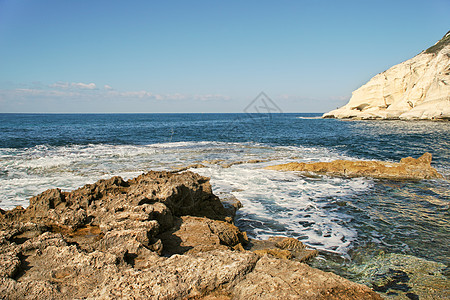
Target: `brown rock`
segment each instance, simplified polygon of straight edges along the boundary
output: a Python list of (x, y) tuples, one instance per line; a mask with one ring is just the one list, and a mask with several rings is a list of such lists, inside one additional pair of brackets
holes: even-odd
[(193, 164), (180, 168), (177, 169), (172, 171), (173, 173), (177, 173), (185, 171), (190, 169), (193, 168), (197, 169), (198, 168), (205, 168), (205, 165), (198, 163), (194, 163), (196, 164)]
[(215, 250), (217, 249), (224, 250), (237, 248), (240, 249), (239, 244), (248, 242), (246, 236), (235, 226), (226, 222), (196, 217), (187, 216), (177, 219), (175, 227), (170, 231), (166, 231), (158, 236), (162, 241), (164, 252), (167, 255), (202, 252)]
[(222, 296), (227, 290), (231, 295), (230, 287), (235, 283), (243, 279), (254, 267), (258, 258), (252, 253), (245, 253), (229, 251), (216, 251), (185, 255), (175, 255), (167, 259), (161, 259), (146, 269), (140, 270), (130, 269), (125, 272), (117, 273), (111, 273), (103, 285), (99, 285), (89, 296), (96, 299), (126, 299), (130, 298), (153, 299), (179, 299), (200, 298), (214, 293), (218, 290), (223, 291)]
[(294, 238), (282, 237), (271, 237), (266, 240), (250, 240), (248, 249), (253, 252), (260, 256), (268, 255), (274, 257), (285, 259), (290, 259), (295, 260), (300, 262), (304, 262), (318, 255), (318, 251), (314, 249), (309, 249), (300, 241)]
[[(302, 264), (258, 255), (243, 249), (242, 245), (248, 242), (247, 236), (230, 222), (225, 222), (226, 212), (219, 199), (212, 193), (208, 178), (189, 172), (177, 174), (168, 172), (150, 172), (126, 182), (119, 177), (99, 181), (71, 192), (63, 192), (57, 189), (47, 191), (33, 198), (28, 209), (17, 208), (10, 211), (0, 210), (0, 296), (7, 299), (120, 299), (124, 298), (177, 299), (191, 298), (224, 299), (258, 298), (262, 299), (322, 297), (366, 299), (376, 299), (377, 295), (368, 288), (348, 281), (336, 275), (325, 273)], [(291, 239), (275, 238), (270, 241), (272, 247), (266, 253), (284, 253), (285, 258), (306, 251), (301, 242)], [(160, 257), (163, 252), (171, 257)]]
[(272, 249), (267, 249), (259, 250), (255, 250), (254, 253), (261, 257), (267, 255), (269, 255), (277, 258), (286, 259), (291, 259), (294, 257), (290, 251), (286, 250), (278, 249), (274, 248)]
[(282, 237), (272, 237), (268, 239), (275, 242), (275, 246), (281, 249), (294, 250), (302, 250), (306, 248), (304, 244), (300, 241), (294, 238)]
[(431, 165), (431, 153), (425, 153), (420, 158), (416, 159), (410, 157), (404, 158), (398, 163), (394, 163), (378, 161), (356, 161), (338, 160), (331, 162), (303, 163), (295, 163), (297, 162), (266, 167), (265, 169), (287, 171), (297, 171), (317, 173), (335, 176), (354, 177), (368, 177), (384, 179), (405, 180), (415, 180), (439, 178), (444, 178)]
[(362, 285), (356, 284), (334, 274), (321, 271), (312, 268), (305, 264), (293, 261), (276, 259), (264, 255), (257, 263), (254, 270), (245, 277), (245, 279), (237, 283), (233, 290), (233, 296), (237, 299), (382, 299), (380, 296), (367, 287)]

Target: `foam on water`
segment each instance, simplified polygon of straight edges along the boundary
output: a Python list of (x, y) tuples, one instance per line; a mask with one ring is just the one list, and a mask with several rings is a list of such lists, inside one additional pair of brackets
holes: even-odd
[[(195, 163), (202, 163), (207, 167), (191, 170), (202, 175), (210, 177), (214, 193), (219, 195), (225, 193), (232, 194), (243, 203), (244, 207), (238, 212), (237, 225), (243, 230), (247, 231), (250, 237), (261, 239), (276, 235), (287, 235), (301, 239), (313, 247), (342, 255), (346, 254), (359, 235), (353, 223), (353, 217), (348, 208), (355, 205), (350, 199), (370, 190), (374, 183), (369, 179), (360, 178), (348, 179), (323, 176), (307, 177), (297, 172), (281, 172), (262, 169), (269, 165), (294, 161), (330, 161), (336, 159), (353, 159), (328, 148), (299, 146), (277, 146), (256, 142), (233, 143), (206, 141), (199, 142), (172, 142), (143, 145), (112, 145), (102, 144), (59, 146), (40, 145), (30, 148), (0, 148), (0, 208), (10, 209), (18, 205), (27, 207), (29, 198), (50, 188), (60, 188), (67, 191), (75, 189), (86, 184), (117, 175), (128, 179), (150, 170), (172, 170)], [(203, 161), (220, 160), (225, 164), (240, 161), (247, 161), (254, 159), (266, 160), (266, 162), (254, 164), (245, 163), (227, 168)], [(381, 237), (378, 243), (386, 243)], [(377, 235), (373, 233), (373, 239), (378, 239)]]
[[(384, 180), (330, 178), (326, 176), (306, 176), (300, 173), (263, 170), (264, 166), (294, 161), (311, 162), (341, 159), (373, 159), (396, 162), (406, 156), (418, 157), (425, 152), (433, 153), (432, 166), (450, 179), (450, 128), (447, 123), (438, 122), (368, 121), (346, 122), (317, 118), (319, 114), (281, 114), (259, 119), (243, 114), (47, 115), (28, 115), (0, 114), (0, 209), (10, 209), (17, 205), (27, 206), (30, 197), (50, 188), (72, 190), (89, 183), (116, 175), (128, 179), (150, 170), (167, 170), (178, 169), (194, 163), (201, 163), (207, 167), (191, 170), (211, 178), (214, 193), (218, 195), (232, 194), (245, 205), (238, 213), (236, 224), (252, 237), (260, 239), (273, 235), (286, 235), (295, 237), (314, 247), (324, 250), (313, 263), (325, 270), (332, 271), (353, 279), (361, 278), (359, 270), (377, 258), (379, 253), (411, 256), (448, 265), (448, 238), (450, 227), (448, 211), (450, 197), (448, 180), (425, 180), (418, 182), (399, 182)], [(429, 284), (421, 279), (414, 282), (429, 290)], [(242, 163), (251, 160), (268, 160), (263, 163), (252, 164)], [(370, 266), (367, 273), (370, 278), (376, 266)]]
[(49, 188), (59, 188), (70, 190), (109, 176), (117, 175), (128, 178), (150, 170), (169, 170), (205, 160), (221, 159), (227, 162), (257, 158), (284, 161), (294, 156), (303, 156), (307, 161), (312, 157), (329, 157), (329, 152), (324, 149), (320, 149), (297, 147), (272, 147), (267, 145), (254, 143), (231, 143), (203, 141), (199, 142), (188, 142), (160, 143), (145, 145), (111, 145), (101, 144), (58, 146), (39, 145), (31, 148), (0, 148), (0, 208), (9, 209), (19, 205), (26, 207), (28, 203), (28, 198)]
[(298, 174), (272, 171), (261, 169), (266, 165), (296, 160), (307, 161), (326, 161), (344, 157), (326, 149), (314, 147), (274, 146), (257, 143), (230, 143), (201, 141), (203, 142), (180, 142), (143, 145), (76, 145), (59, 147), (42, 145), (24, 149), (0, 149), (0, 206), (4, 209), (10, 209), (18, 205), (27, 206), (29, 198), (51, 188), (60, 188), (67, 191), (75, 189), (85, 184), (116, 175), (129, 179), (149, 170), (168, 170), (206, 160), (221, 159), (225, 163), (255, 159), (264, 159), (270, 162), (255, 164), (244, 164), (226, 169), (216, 164), (192, 171), (210, 177), (215, 194), (230, 193), (237, 197), (244, 205), (238, 216), (238, 225), (248, 232), (251, 237), (260, 239), (275, 235), (289, 235), (303, 239), (306, 243), (321, 249), (344, 254), (356, 236), (356, 232), (345, 224), (352, 218), (326, 206), (331, 202), (337, 201), (336, 195), (343, 197), (365, 187), (370, 183), (361, 179), (348, 180), (324, 177), (308, 178)]
[(312, 119), (310, 120), (318, 119), (322, 119), (322, 117), (321, 116), (317, 116), (315, 117), (296, 117), (299, 119)]
[(218, 167), (194, 170), (205, 176), (209, 176), (214, 190), (217, 194), (230, 193), (242, 202), (243, 206), (238, 212), (237, 224), (241, 229), (247, 230), (251, 238), (263, 239), (275, 235), (287, 235), (301, 239), (306, 243), (316, 248), (341, 254), (345, 254), (357, 236), (357, 232), (348, 225), (352, 217), (339, 211), (340, 206), (346, 197), (367, 189), (371, 186), (370, 180), (360, 178), (356, 179), (350, 179), (332, 178), (325, 176), (310, 178), (294, 172), (281, 172), (261, 169), (267, 163), (255, 165), (240, 165), (225, 169)]

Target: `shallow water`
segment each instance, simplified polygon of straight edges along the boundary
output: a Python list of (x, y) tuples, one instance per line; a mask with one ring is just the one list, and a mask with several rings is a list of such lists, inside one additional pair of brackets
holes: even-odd
[[(434, 269), (436, 282), (441, 282), (449, 262), (448, 242), (450, 229), (449, 202), (449, 180), (429, 180), (410, 182), (355, 178), (349, 179), (324, 176), (305, 176), (297, 172), (282, 172), (263, 170), (263, 166), (294, 161), (330, 161), (336, 159), (374, 159), (396, 161), (405, 156), (417, 157), (427, 151), (433, 154), (433, 166), (446, 176), (450, 176), (450, 124), (442, 122), (364, 121), (353, 122), (317, 119), (315, 114), (254, 115), (238, 114), (63, 115), (20, 115), (0, 114), (0, 208), (9, 209), (17, 205), (28, 206), (28, 198), (50, 188), (70, 190), (117, 174), (128, 179), (150, 170), (169, 170), (204, 161), (221, 160), (225, 163), (255, 159), (269, 160), (263, 163), (234, 165), (229, 168), (205, 163), (206, 167), (192, 170), (210, 178), (215, 194), (231, 193), (243, 203), (244, 207), (238, 212), (236, 224), (251, 237), (261, 239), (273, 235), (285, 235), (299, 238), (305, 243), (321, 250), (321, 256), (313, 263), (323, 269), (330, 269), (354, 280), (376, 286), (395, 297), (406, 297), (407, 293), (426, 296), (418, 286), (420, 270), (406, 269), (398, 263), (400, 256), (406, 261), (428, 261)], [(406, 280), (401, 272), (405, 272), (415, 288), (398, 292), (395, 285), (387, 289), (368, 275), (375, 261), (386, 264), (386, 255), (396, 255), (396, 265), (376, 278)]]

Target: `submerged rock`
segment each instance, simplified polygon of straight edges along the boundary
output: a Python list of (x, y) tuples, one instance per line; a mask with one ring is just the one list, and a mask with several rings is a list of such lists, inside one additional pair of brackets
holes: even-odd
[(353, 92), (350, 101), (344, 106), (323, 115), (324, 118), (370, 119), (401, 119), (406, 120), (427, 119), (450, 120), (450, 30), (438, 43), (414, 57), (387, 70), (375, 76), (364, 85)]
[(409, 157), (401, 159), (400, 163), (396, 163), (377, 161), (358, 161), (338, 160), (330, 162), (304, 163), (300, 163), (294, 162), (266, 167), (265, 169), (285, 171), (296, 171), (309, 172), (321, 174), (325, 174), (334, 176), (355, 177), (368, 177), (384, 179), (405, 180), (418, 180), (425, 179), (444, 178), (431, 165), (431, 161), (432, 157), (430, 153), (426, 153), (416, 159)]
[(350, 271), (358, 274), (359, 282), (371, 286), (377, 291), (394, 299), (448, 299), (450, 284), (450, 280), (445, 274), (448, 267), (444, 264), (409, 255), (390, 253), (388, 254), (382, 253), (379, 255), (365, 260), (351, 268)]
[[(285, 298), (296, 299), (348, 299), (352, 298), (381, 299), (378, 295), (369, 288), (349, 281), (336, 275), (320, 271), (302, 263), (270, 257), (264, 253), (256, 254), (243, 248), (249, 242), (245, 233), (233, 225), (219, 199), (212, 193), (208, 178), (193, 173), (150, 172), (131, 180), (125, 181), (119, 177), (99, 181), (71, 192), (64, 192), (58, 189), (49, 190), (31, 199), (28, 209), (16, 208), (10, 211), (0, 210), (0, 294), (7, 299), (120, 299), (124, 298), (179, 299), (191, 298), (222, 299), (242, 298), (263, 299)], [(277, 239), (271, 241), (277, 249), (293, 256), (306, 252), (302, 243), (294, 239)]]

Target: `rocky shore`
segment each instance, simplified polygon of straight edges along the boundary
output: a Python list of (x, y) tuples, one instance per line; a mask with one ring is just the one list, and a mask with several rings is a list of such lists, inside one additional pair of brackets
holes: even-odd
[(352, 177), (368, 177), (381, 179), (402, 180), (416, 180), (427, 179), (444, 178), (431, 165), (432, 155), (429, 153), (424, 153), (422, 156), (416, 159), (409, 157), (401, 159), (399, 163), (395, 163), (379, 161), (358, 161), (338, 160), (330, 162), (303, 163), (295, 162), (267, 167), (265, 169), (285, 171), (298, 171), (335, 176)]
[(239, 202), (228, 200), (225, 206), (212, 192), (209, 179), (188, 171), (180, 173), (164, 172), (151, 172), (127, 181), (119, 177), (99, 181), (71, 192), (64, 192), (58, 189), (48, 190), (30, 199), (30, 206), (26, 209), (19, 207), (9, 211), (0, 210), (0, 295), (6, 299), (143, 299), (377, 299), (382, 298), (366, 286), (357, 284), (331, 273), (312, 268), (302, 262), (314, 256), (316, 252), (312, 249), (307, 249), (300, 241), (290, 238), (275, 238), (260, 242), (251, 240), (233, 224), (232, 214), (239, 208)]

